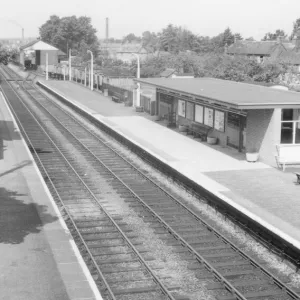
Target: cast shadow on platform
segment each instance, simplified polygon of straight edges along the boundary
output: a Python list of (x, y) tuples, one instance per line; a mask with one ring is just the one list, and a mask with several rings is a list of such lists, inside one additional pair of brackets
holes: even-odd
[(28, 196), (24, 194), (20, 194), (17, 192), (8, 190), (0, 186), (0, 243), (9, 244), (18, 244), (24, 242), (25, 237), (31, 234), (39, 233), (42, 229), (43, 224), (40, 218), (42, 218), (44, 223), (51, 223), (57, 220), (57, 217), (46, 212), (47, 207), (43, 205), (39, 205), (34, 203), (25, 204), (22, 198)]
[(0, 120), (0, 138), (4, 140), (10, 141), (15, 140), (19, 140), (21, 139), (21, 135), (16, 129), (13, 122), (12, 121)]
[(0, 159), (3, 159), (4, 157), (4, 153), (6, 149), (6, 148), (4, 145), (4, 141), (20, 140), (21, 138), (21, 136), (19, 132), (17, 132), (13, 122), (12, 121), (8, 121), (0, 120)]
[(24, 167), (32, 164), (32, 161), (28, 160), (26, 161), (25, 161), (12, 168), (11, 169), (6, 171), (2, 173), (0, 173), (0, 177), (4, 176), (13, 172)]

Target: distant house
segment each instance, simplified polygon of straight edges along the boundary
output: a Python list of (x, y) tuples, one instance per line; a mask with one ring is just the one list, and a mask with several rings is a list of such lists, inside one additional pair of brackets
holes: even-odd
[(146, 59), (148, 55), (148, 51), (143, 47), (141, 43), (124, 43), (126, 44), (118, 43), (107, 43), (103, 42), (100, 46), (99, 50), (105, 53), (106, 52), (109, 58), (121, 60), (124, 62), (130, 63), (137, 58), (132, 54), (138, 54), (140, 59), (140, 61), (142, 61)]
[(289, 50), (295, 46), (289, 42), (284, 42), (279, 40), (277, 41), (237, 41), (233, 44), (227, 48), (227, 54), (232, 55), (240, 55), (245, 56), (256, 59), (258, 63), (264, 62), (267, 58), (279, 56), (280, 54)]
[(26, 67), (35, 68), (39, 66), (46, 66), (46, 57), (48, 53), (48, 65), (51, 66), (59, 64), (59, 57), (65, 54), (57, 48), (40, 40), (31, 41), (31, 42), (20, 47), (20, 56), (19, 60), (20, 64)]
[(178, 72), (174, 69), (168, 68), (164, 70), (164, 71), (160, 73), (159, 77), (170, 78), (194, 78), (194, 74), (192, 73), (188, 73)]
[(99, 50), (103, 53), (105, 53), (111, 58), (116, 59), (116, 53), (121, 49), (122, 45), (121, 43), (114, 43), (103, 41), (100, 44)]
[(275, 41), (237, 41), (231, 45), (225, 50), (227, 54), (232, 55), (240, 55), (245, 56), (256, 59), (259, 64), (270, 58), (274, 59), (290, 61), (291, 64), (299, 65), (299, 60), (300, 58), (298, 54), (300, 47), (300, 29), (298, 29), (294, 39), (291, 41), (282, 39), (284, 37), (280, 37)]
[(117, 50), (116, 54), (116, 58), (121, 60), (124, 62), (130, 63), (136, 59), (135, 55), (132, 54), (138, 54), (139, 56), (140, 61), (144, 61), (147, 58), (148, 52), (139, 42), (139, 44), (125, 43), (127, 44), (123, 44), (119, 50)]

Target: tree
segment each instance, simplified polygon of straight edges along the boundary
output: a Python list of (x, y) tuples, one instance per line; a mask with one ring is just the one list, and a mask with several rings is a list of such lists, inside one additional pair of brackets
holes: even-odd
[(0, 63), (7, 63), (7, 62), (9, 59), (10, 55), (8, 49), (4, 47), (0, 44)]
[(300, 26), (300, 18), (298, 18), (293, 24), (293, 29), (291, 34), (290, 39), (293, 39), (295, 36), (297, 31)]
[(123, 43), (130, 42), (128, 43), (137, 42), (141, 42), (142, 39), (139, 37), (135, 36), (135, 34), (131, 33), (129, 34), (123, 38), (122, 43)]
[(91, 24), (91, 18), (83, 16), (78, 18), (75, 16), (59, 18), (58, 16), (52, 15), (39, 29), (41, 40), (51, 44), (55, 46), (61, 50), (67, 53), (69, 48), (76, 53), (82, 53), (87, 49), (91, 50), (96, 57), (98, 54), (99, 43), (96, 34), (96, 30)]
[(142, 33), (142, 43), (143, 47), (149, 51), (150, 52), (154, 52), (158, 50), (159, 48), (159, 39), (157, 35), (153, 32), (151, 33), (150, 31), (146, 31)]
[(274, 32), (276, 33), (269, 33), (271, 32), (266, 33), (263, 39), (261, 40), (264, 41), (268, 41), (277, 40), (278, 37), (282, 37), (286, 38), (287, 36), (287, 34), (283, 31), (285, 30), (279, 29), (278, 29)]
[(234, 38), (237, 42), (239, 40), (243, 40), (243, 38), (241, 34), (240, 33), (236, 33), (234, 34)]

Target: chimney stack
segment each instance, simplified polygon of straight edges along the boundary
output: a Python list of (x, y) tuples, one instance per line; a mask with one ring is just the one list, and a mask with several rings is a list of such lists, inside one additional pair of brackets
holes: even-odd
[(106, 39), (108, 42), (109, 36), (109, 18), (106, 18)]

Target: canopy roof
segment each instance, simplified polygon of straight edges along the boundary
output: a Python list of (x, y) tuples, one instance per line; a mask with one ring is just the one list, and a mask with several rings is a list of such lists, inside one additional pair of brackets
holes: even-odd
[(35, 40), (37, 41), (33, 41), (21, 47), (20, 46), (20, 50), (42, 50), (46, 51), (53, 50), (59, 50), (59, 49), (51, 45), (39, 40)]
[(263, 86), (236, 82), (211, 78), (189, 78), (181, 79), (177, 78), (173, 79), (167, 78), (148, 78), (144, 79), (133, 79), (137, 82), (151, 85), (161, 89), (181, 95), (189, 96), (198, 99), (204, 100), (221, 105), (225, 105), (229, 107), (242, 110), (245, 109), (260, 109), (283, 108), (300, 108), (300, 95), (298, 92), (281, 90)]

